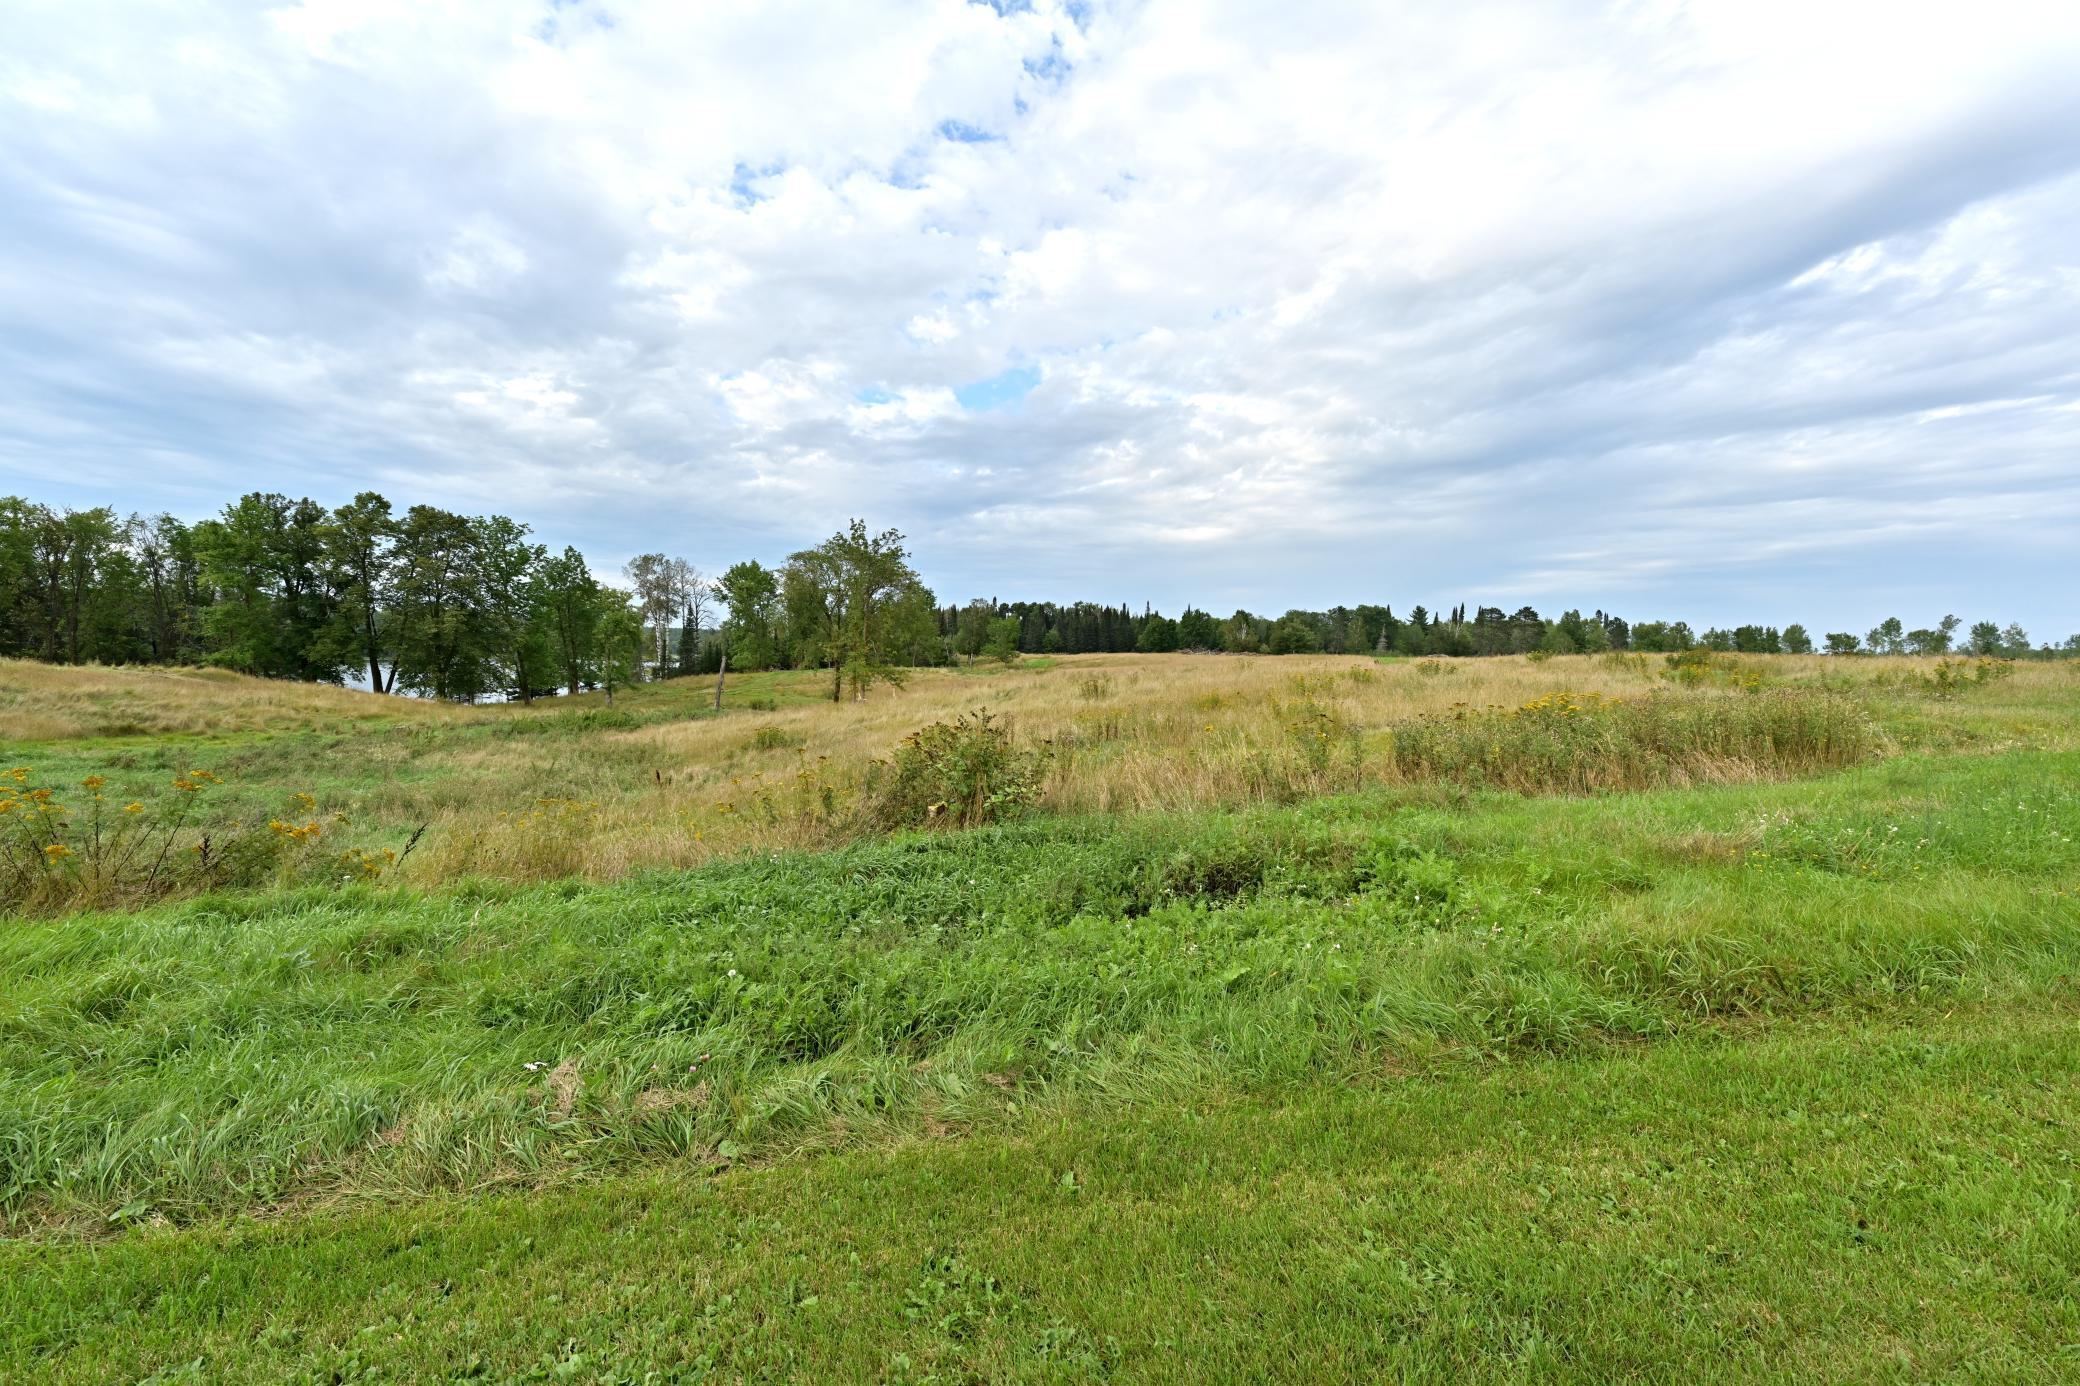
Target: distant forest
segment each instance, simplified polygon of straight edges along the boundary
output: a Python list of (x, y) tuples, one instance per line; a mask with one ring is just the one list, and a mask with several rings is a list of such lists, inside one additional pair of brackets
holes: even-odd
[(638, 556), (623, 567), (624, 586), (599, 581), (579, 551), (532, 542), (528, 527), (504, 516), (467, 516), (422, 504), (400, 511), (369, 491), (336, 508), (272, 493), (250, 493), (203, 521), (47, 507), (18, 497), (0, 498), (0, 655), (66, 663), (211, 665), (269, 677), (345, 683), (448, 699), (525, 698), (678, 674), (781, 667), (829, 669), (833, 699), (901, 676), (905, 668), (1046, 653), (1213, 651), (1277, 655), (1321, 652), (1473, 657), (1533, 653), (1674, 652), (1696, 647), (1755, 653), (1953, 653), (2042, 658), (2080, 654), (2080, 636), (2034, 647), (2020, 626), (1952, 617), (1912, 630), (1894, 617), (1868, 632), (1812, 635), (1799, 623), (1694, 630), (1682, 620), (1629, 621), (1612, 613), (1456, 606), (1440, 611), (1366, 603), (1270, 616), (1239, 610), (1224, 618), (1190, 607), (1175, 617), (1122, 604), (978, 600), (942, 606), (917, 578), (900, 533), (870, 534), (861, 522), (773, 568), (748, 559), (713, 577), (661, 552)]

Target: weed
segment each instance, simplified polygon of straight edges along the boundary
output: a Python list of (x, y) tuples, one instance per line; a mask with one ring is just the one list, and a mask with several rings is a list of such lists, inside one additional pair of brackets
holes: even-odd
[[(320, 849), (319, 841), (348, 822), (342, 813), (320, 820), (315, 796), (305, 793), (291, 795), (285, 814), (260, 821), (223, 819), (198, 806), (225, 782), (214, 772), (193, 768), (134, 798), (112, 792), (105, 776), (91, 774), (67, 789), (41, 782), (32, 767), (18, 766), (0, 776), (0, 903), (24, 911), (132, 905), (205, 890), (250, 887), (270, 882), (286, 885), (323, 877), (334, 859)], [(349, 848), (335, 863), (355, 880), (377, 878), (394, 859)]]

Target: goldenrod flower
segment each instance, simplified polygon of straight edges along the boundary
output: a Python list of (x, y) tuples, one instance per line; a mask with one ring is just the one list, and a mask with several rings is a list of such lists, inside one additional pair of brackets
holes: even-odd
[(123, 812), (127, 814), (133, 814), (142, 813), (144, 806), (139, 802), (131, 802), (123, 807)]
[(91, 775), (82, 780), (82, 786), (90, 790), (98, 790), (104, 786), (106, 782), (104, 777), (97, 775)]
[(72, 850), (69, 846), (59, 843), (53, 843), (44, 847), (43, 852), (48, 861), (54, 862), (73, 855)]

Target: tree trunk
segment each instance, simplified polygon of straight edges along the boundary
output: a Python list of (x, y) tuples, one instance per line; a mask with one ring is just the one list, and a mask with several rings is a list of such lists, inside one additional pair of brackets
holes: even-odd
[(722, 710), (723, 696), (727, 670), (727, 652), (726, 648), (722, 651), (714, 697), (714, 710), (717, 714)]

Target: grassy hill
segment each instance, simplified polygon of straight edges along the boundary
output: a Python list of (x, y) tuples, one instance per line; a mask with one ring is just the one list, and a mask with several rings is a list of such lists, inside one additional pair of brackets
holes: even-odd
[[(1152, 656), (929, 672), (861, 704), (825, 704), (813, 675), (734, 678), (719, 716), (704, 682), (526, 707), (452, 708), (214, 676), (0, 666), (17, 798), (50, 786), (82, 851), (33, 868), (0, 944), (0, 1379), (964, 1380), (1743, 1377), (2066, 1379), (2080, 1363), (2074, 976), (2080, 954), (2080, 674), (2070, 667), (1813, 660), (1400, 662)], [(261, 841), (241, 876), (86, 874), (84, 826), (131, 804), (175, 847)], [(998, 822), (948, 830), (966, 799), (893, 794), (892, 775), (966, 774), (984, 753), (1024, 768)], [(1008, 739), (964, 733), (952, 762), (904, 760), (906, 735), (982, 707), (1008, 723)]]

